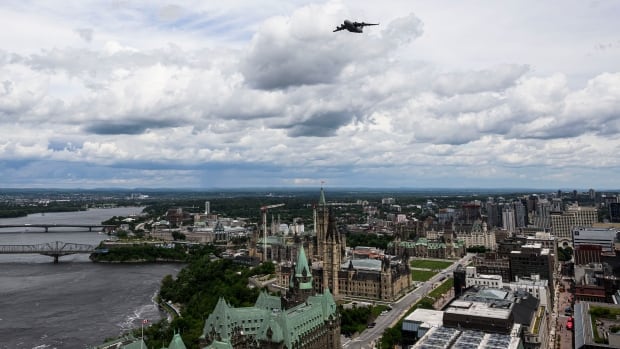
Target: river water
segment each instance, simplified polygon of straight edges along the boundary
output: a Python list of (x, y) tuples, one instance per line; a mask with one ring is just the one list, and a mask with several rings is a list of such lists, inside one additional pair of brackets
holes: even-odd
[[(143, 318), (155, 323), (164, 316), (153, 302), (153, 298), (157, 292), (162, 278), (168, 274), (176, 275), (182, 266), (178, 264), (138, 264), (134, 265), (98, 264), (90, 262), (86, 253), (60, 257), (59, 263), (54, 265), (51, 257), (39, 255), (0, 255), (0, 349), (74, 349), (82, 349), (103, 343), (105, 339), (117, 336), (132, 328), (139, 328)], [(41, 228), (0, 228), (0, 245), (36, 244), (59, 241), (95, 245), (109, 236), (96, 232), (87, 232), (66, 228), (44, 233)], [(0, 219), (0, 224), (98, 224), (114, 216), (124, 216), (141, 213), (142, 207), (124, 207), (107, 209), (92, 209), (88, 211), (38, 214), (20, 218)]]

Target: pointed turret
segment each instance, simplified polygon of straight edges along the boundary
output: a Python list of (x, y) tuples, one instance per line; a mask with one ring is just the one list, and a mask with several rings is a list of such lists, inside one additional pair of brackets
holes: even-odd
[(322, 186), (320, 190), (319, 206), (326, 206), (326, 202), (323, 188)]
[(203, 333), (208, 334), (212, 332), (212, 330), (216, 330), (219, 336), (218, 340), (225, 340), (229, 339), (231, 327), (229, 322), (230, 314), (230, 306), (223, 297), (220, 297), (213, 311), (209, 316), (205, 322)]
[(312, 280), (313, 280), (311, 271), (309, 267), (308, 262), (303, 245), (301, 245), (298, 254), (297, 261), (295, 267), (295, 277), (298, 283), (300, 289), (304, 289), (308, 288), (312, 289)]
[(187, 349), (179, 333), (177, 332), (176, 331), (168, 347), (168, 349)]
[(309, 271), (308, 261), (305, 252), (303, 245), (300, 245), (300, 248), (298, 254), (295, 268), (295, 272), (296, 276), (301, 276), (304, 270)]
[(287, 308), (289, 308), (306, 301), (308, 297), (314, 294), (312, 270), (310, 269), (303, 245), (300, 245), (298, 251), (297, 260), (291, 273), (289, 292), (286, 300), (287, 304)]

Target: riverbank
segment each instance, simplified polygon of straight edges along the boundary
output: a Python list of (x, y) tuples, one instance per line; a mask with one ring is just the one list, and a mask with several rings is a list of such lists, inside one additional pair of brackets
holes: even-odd
[(176, 264), (187, 264), (187, 260), (179, 260), (171, 259), (155, 258), (154, 260), (146, 259), (125, 260), (119, 261), (121, 260), (99, 260), (91, 259), (92, 263), (111, 264), (150, 264), (148, 263), (161, 264), (167, 263)]
[(101, 263), (152, 263), (165, 262), (182, 263), (187, 262), (190, 256), (190, 252), (185, 246), (179, 245), (170, 246), (166, 245), (162, 246), (162, 243), (144, 243), (140, 241), (122, 244), (115, 243), (111, 246), (103, 242), (89, 257), (90, 261)]

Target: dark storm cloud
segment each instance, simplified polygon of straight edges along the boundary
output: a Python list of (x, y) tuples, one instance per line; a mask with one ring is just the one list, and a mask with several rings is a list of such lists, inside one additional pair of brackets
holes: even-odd
[(83, 128), (85, 132), (101, 135), (111, 135), (120, 134), (135, 135), (144, 133), (148, 129), (152, 129), (172, 127), (176, 126), (178, 122), (172, 121), (142, 120), (131, 120), (127, 121), (97, 121)]
[(348, 112), (340, 111), (338, 112), (327, 112), (315, 115), (308, 119), (301, 122), (278, 127), (288, 129), (288, 135), (291, 137), (328, 137), (333, 136), (340, 127), (349, 123), (354, 117)]
[(240, 69), (250, 86), (261, 89), (278, 89), (292, 86), (307, 85), (333, 82), (350, 59), (349, 55), (339, 56), (309, 43), (299, 42), (284, 46), (263, 44), (260, 40), (243, 63)]

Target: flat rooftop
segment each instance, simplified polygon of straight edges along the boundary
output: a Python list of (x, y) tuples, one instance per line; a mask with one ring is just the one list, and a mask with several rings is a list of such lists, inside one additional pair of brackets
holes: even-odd
[(427, 309), (418, 308), (413, 312), (406, 317), (404, 321), (411, 322), (416, 322), (420, 323), (425, 324), (429, 327), (440, 326), (443, 324), (443, 311)]
[(515, 349), (519, 348), (520, 342), (519, 337), (505, 334), (489, 333), (480, 331), (466, 330), (459, 330), (455, 328), (450, 328), (441, 326), (430, 329), (413, 347), (415, 349)]
[(473, 292), (469, 291), (465, 295), (449, 304), (444, 313), (459, 314), (470, 316), (488, 317), (500, 319), (508, 319), (512, 311), (513, 303), (512, 292), (508, 290), (495, 288), (478, 288)]

